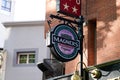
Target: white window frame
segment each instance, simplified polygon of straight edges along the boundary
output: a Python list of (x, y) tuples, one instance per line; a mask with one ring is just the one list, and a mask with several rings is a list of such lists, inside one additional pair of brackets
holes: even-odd
[[(15, 49), (14, 52), (13, 65), (14, 66), (36, 66), (36, 65), (38, 61), (38, 55), (39, 49), (37, 48), (28, 48), (26, 49)], [(18, 59), (19, 60), (18, 58), (20, 54), (23, 55), (21, 54), (27, 55), (25, 54), (29, 55), (34, 53), (35, 55), (35, 63), (27, 63), (29, 62), (25, 63), (19, 63)]]
[[(30, 63), (29, 62), (29, 58), (30, 60), (29, 55), (34, 54), (35, 56), (35, 52), (21, 52), (19, 53), (18, 51), (18, 54), (17, 59), (18, 57), (17, 62), (19, 64), (32, 64)], [(26, 55), (27, 57), (26, 63), (20, 63), (20, 56), (22, 55)], [(34, 60), (36, 59), (34, 58), (33, 58)]]

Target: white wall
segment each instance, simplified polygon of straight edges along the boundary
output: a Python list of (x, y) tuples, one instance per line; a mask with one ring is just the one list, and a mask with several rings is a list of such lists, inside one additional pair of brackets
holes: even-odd
[(3, 48), (4, 46), (5, 34), (5, 28), (0, 22), (0, 48)]
[(14, 9), (15, 4), (15, 0), (11, 0), (12, 2), (11, 12), (5, 11), (6, 10), (1, 10), (1, 5), (2, 1), (1, 3), (2, 0), (0, 0), (0, 48), (3, 48), (4, 44), (3, 46), (4, 43), (5, 31), (4, 25), (3, 27), (2, 23), (8, 21), (13, 21), (14, 15), (14, 11), (15, 7)]
[[(5, 47), (4, 47), (7, 51), (8, 53), (6, 54), (8, 54), (6, 67), (5, 80), (42, 80), (42, 72), (38, 69), (36, 65), (34, 66), (29, 66), (25, 67), (15, 66), (13, 65), (14, 52), (15, 49), (20, 49), (37, 48), (39, 50), (38, 59), (39, 62), (42, 62), (45, 57), (46, 59), (48, 55), (47, 54), (47, 48), (45, 44), (44, 33), (44, 27), (43, 23), (42, 25), (38, 25), (36, 26), (33, 22), (33, 25), (31, 22), (27, 22), (27, 25), (24, 21), (24, 24), (19, 24), (19, 21), (16, 25), (15, 21), (14, 23), (7, 23), (7, 27), (8, 26), (7, 28), (6, 26), (8, 35), (5, 42)], [(30, 23), (31, 25), (29, 25)], [(33, 26), (31, 26), (32, 24)], [(18, 24), (20, 25), (17, 25)]]

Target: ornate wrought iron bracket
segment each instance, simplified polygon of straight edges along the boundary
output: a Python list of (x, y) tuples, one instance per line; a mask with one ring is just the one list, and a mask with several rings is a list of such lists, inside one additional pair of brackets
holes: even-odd
[[(81, 17), (74, 19), (76, 20), (71, 20), (60, 16), (58, 15), (52, 15), (51, 13), (50, 18), (53, 19), (55, 19), (53, 18), (58, 19), (65, 22), (65, 21), (71, 24), (71, 23), (76, 25), (78, 26), (74, 26), (78, 28), (77, 34), (78, 34), (80, 42), (80, 48), (79, 52), (81, 56), (81, 62), (83, 62), (83, 37), (84, 39), (83, 32), (83, 26), (84, 20), (83, 16), (79, 16)], [(81, 64), (81, 76), (83, 76), (83, 64)], [(50, 21), (48, 21), (48, 25), (52, 24), (51, 23), (51, 19)]]
[(67, 21), (69, 23), (77, 24), (78, 26), (79, 22), (70, 20), (57, 15), (53, 15), (51, 14), (50, 16), (53, 20), (53, 18), (58, 19), (63, 21)]

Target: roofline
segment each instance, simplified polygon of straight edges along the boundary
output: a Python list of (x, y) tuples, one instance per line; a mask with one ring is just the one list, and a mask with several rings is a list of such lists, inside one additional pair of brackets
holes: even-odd
[(44, 22), (46, 21), (20, 21), (14, 22), (15, 21), (11, 22), (3, 22), (2, 24), (6, 27), (16, 27), (19, 26), (17, 27), (22, 26), (37, 26), (44, 25)]

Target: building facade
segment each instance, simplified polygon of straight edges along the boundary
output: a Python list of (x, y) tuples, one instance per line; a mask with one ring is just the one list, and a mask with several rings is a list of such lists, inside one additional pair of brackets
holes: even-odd
[[(88, 31), (87, 31), (86, 35), (88, 39), (87, 43), (88, 45), (88, 65), (90, 65), (99, 64), (107, 61), (111, 61), (114, 60), (119, 59), (119, 56), (116, 55), (119, 55), (119, 39), (120, 39), (119, 35), (119, 31), (118, 31), (120, 28), (118, 24), (119, 24), (119, 14), (120, 14), (119, 10), (120, 2), (117, 0), (112, 0), (110, 1), (106, 0), (106, 1), (104, 0), (100, 1), (88, 0), (86, 1), (87, 2), (83, 1), (84, 4), (82, 5), (84, 9), (83, 10), (83, 15), (84, 15), (87, 22), (87, 24), (86, 26)], [(86, 7), (83, 6), (86, 5)], [(109, 5), (106, 5), (107, 4)], [(95, 6), (97, 7), (94, 7)]]
[(2, 24), (6, 27), (7, 37), (5, 41), (4, 48), (5, 51), (6, 49), (7, 59), (6, 57), (6, 62), (4, 62), (6, 67), (4, 67), (5, 72), (4, 79), (2, 80), (42, 80), (42, 73), (37, 67), (37, 63), (39, 62), (43, 62), (43, 59), (47, 58), (50, 55), (46, 53), (47, 49), (45, 42), (44, 35), (44, 21), (28, 21), (24, 22), (6, 22)]
[[(81, 0), (81, 8), (82, 16), (83, 16), (85, 20), (84, 31), (83, 50), (84, 59), (83, 60), (88, 66), (97, 65), (105, 62), (112, 61), (116, 60), (120, 58), (120, 53), (119, 49), (120, 49), (119, 45), (120, 41), (119, 43), (120, 38), (119, 34), (120, 26), (119, 27), (120, 19), (119, 20), (120, 16), (119, 17), (120, 11), (119, 9), (120, 5), (120, 1), (118, 0), (99, 0), (101, 1), (95, 0)], [(56, 10), (56, 0), (46, 0), (46, 13), (46, 20), (49, 20), (50, 18), (50, 14), (54, 14), (55, 15), (59, 14)], [(74, 71), (75, 63), (77, 63), (79, 60), (80, 59), (78, 54), (78, 56), (77, 59), (74, 60), (66, 63), (65, 73), (71, 73)], [(51, 27), (56, 27), (54, 26), (60, 24), (60, 22), (54, 21), (53, 21), (54, 24), (51, 24)], [(48, 23), (46, 22), (46, 27), (45, 32), (46, 34), (49, 30), (49, 26), (47, 25)], [(53, 5), (48, 5), (48, 4), (52, 4)], [(69, 66), (70, 65), (72, 66)]]
[[(44, 24), (40, 22), (12, 22), (4, 23), (4, 25), (7, 29), (8, 36), (5, 42), (4, 48), (7, 50), (7, 55), (5, 67), (6, 70), (3, 78), (6, 80), (18, 80), (27, 79), (31, 80), (35, 79), (38, 80), (42, 80), (42, 72), (39, 71), (35, 64), (40, 61), (42, 62), (44, 58), (50, 58), (50, 54), (51, 54), (49, 50), (47, 50), (45, 43), (44, 34), (42, 33), (45, 33), (45, 39), (46, 37), (46, 33), (50, 31), (51, 27), (54, 27), (60, 23), (60, 21), (54, 20), (51, 21), (54, 22), (50, 25), (48, 25), (49, 20), (51, 20), (50, 15), (51, 14), (57, 15), (60, 14), (56, 12), (56, 1), (58, 0), (46, 0), (46, 12), (45, 31), (44, 28)], [(87, 66), (91, 66), (100, 64), (105, 62), (112, 61), (116, 60), (120, 58), (120, 50), (119, 52), (120, 47), (120, 43), (119, 42), (120, 38), (119, 34), (120, 26), (119, 27), (120, 19), (120, 11), (119, 9), (120, 5), (120, 1), (118, 0), (99, 0), (101, 1), (95, 0), (81, 0), (82, 6), (81, 4), (82, 16), (83, 16), (85, 20), (85, 24), (83, 28), (84, 32), (83, 47), (83, 60), (86, 64)], [(78, 55), (74, 60), (65, 63), (65, 74), (70, 74), (71, 72), (72, 74), (75, 69), (76, 65), (80, 60), (80, 55)], [(2, 9), (1, 13), (2, 13), (0, 17), (4, 17), (3, 18), (0, 22), (4, 22), (4, 20), (12, 20), (12, 15), (9, 11), (13, 10), (8, 8), (8, 12), (4, 11), (3, 11), (5, 7), (0, 9)], [(9, 19), (6, 19), (9, 14)], [(17, 75), (16, 76), (16, 77), (13, 76)]]
[(3, 22), (9, 21), (13, 21), (14, 16), (13, 18), (14, 15), (14, 11), (15, 7), (14, 8), (15, 4), (15, 1), (13, 0), (0, 0), (0, 39), (1, 37), (0, 42), (0, 48), (3, 48), (4, 47), (5, 33), (5, 28), (2, 23)]

